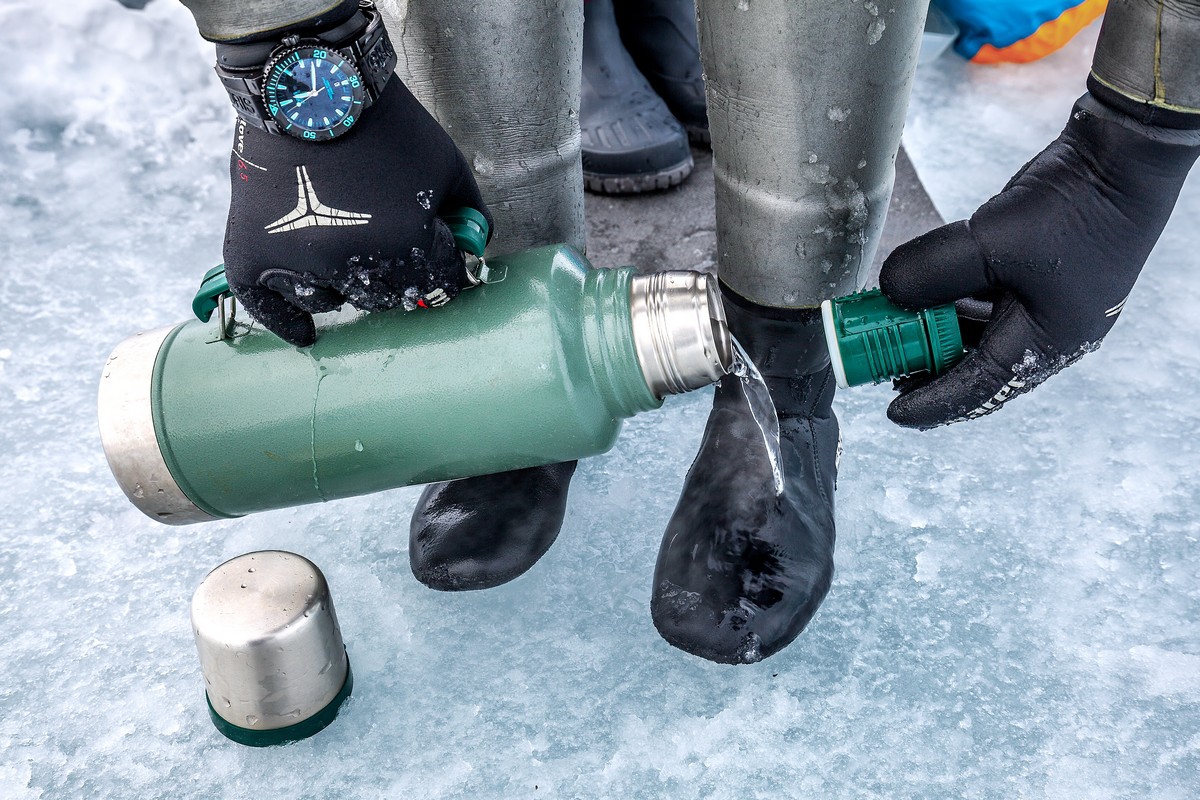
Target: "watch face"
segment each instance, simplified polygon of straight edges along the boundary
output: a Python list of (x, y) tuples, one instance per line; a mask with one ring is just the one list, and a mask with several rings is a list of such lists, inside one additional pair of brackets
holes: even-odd
[(283, 131), (297, 138), (313, 141), (329, 140), (348, 132), (358, 119), (363, 108), (365, 93), (362, 77), (356, 68), (337, 51), (319, 46), (298, 46), (284, 53), (268, 65), (263, 84), (263, 99), (268, 111)]

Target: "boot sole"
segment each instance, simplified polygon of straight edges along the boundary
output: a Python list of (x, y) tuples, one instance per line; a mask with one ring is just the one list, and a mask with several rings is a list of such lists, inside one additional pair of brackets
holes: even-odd
[(686, 160), (676, 165), (654, 173), (620, 176), (583, 172), (585, 188), (593, 193), (611, 195), (622, 195), (637, 194), (662, 190), (678, 185), (690, 175), (694, 167), (694, 161), (689, 153)]

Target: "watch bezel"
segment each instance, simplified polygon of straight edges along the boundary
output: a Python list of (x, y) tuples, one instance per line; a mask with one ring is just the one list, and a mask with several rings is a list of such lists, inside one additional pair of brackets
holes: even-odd
[[(304, 142), (317, 142), (333, 140), (350, 132), (361, 118), (361, 114), (367, 104), (367, 81), (352, 56), (319, 40), (302, 40), (294, 44), (288, 44), (274, 52), (263, 68), (261, 87), (263, 107), (282, 133)], [(274, 92), (279, 86), (279, 79), (293, 62), (308, 58), (327, 59), (334, 56), (340, 61), (339, 68), (350, 78), (357, 81), (357, 85), (351, 84), (350, 89), (352, 100), (348, 114), (328, 128), (310, 129), (298, 125), (285, 115)], [(325, 54), (318, 57), (317, 52)]]

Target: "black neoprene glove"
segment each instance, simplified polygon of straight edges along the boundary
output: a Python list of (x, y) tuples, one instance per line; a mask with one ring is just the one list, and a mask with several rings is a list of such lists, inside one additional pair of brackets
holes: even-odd
[(1200, 150), (1200, 131), (1146, 125), (1086, 94), (1077, 103), (1062, 135), (1021, 170), (1002, 191), (967, 220), (950, 224), (898, 247), (885, 262), (880, 278), (882, 291), (894, 302), (909, 309), (930, 307), (973, 296), (995, 303), (978, 343), (961, 362), (936, 379), (903, 382), (888, 417), (901, 426), (925, 429), (986, 415), (1097, 348), (1118, 317), (1141, 270), (1171, 214), (1182, 185)]
[(447, 134), (395, 76), (349, 133), (327, 142), (306, 142), (284, 135), (273, 135), (238, 121), (231, 163), (232, 193), (224, 250), (226, 273), (234, 295), (257, 321), (295, 346), (310, 346), (317, 338), (311, 313), (331, 311), (347, 302), (364, 311), (438, 306), (455, 297), (467, 281), (463, 258), (439, 212), (466, 206), (488, 213), (467, 162)]

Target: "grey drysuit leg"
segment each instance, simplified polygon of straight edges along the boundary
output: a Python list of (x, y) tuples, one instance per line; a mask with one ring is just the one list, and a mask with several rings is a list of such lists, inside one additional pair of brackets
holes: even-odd
[(705, 70), (716, 179), (719, 275), (728, 288), (756, 304), (780, 308), (813, 307), (825, 299), (860, 288), (878, 244), (895, 176), (895, 164), (928, 5), (924, 0), (698, 0), (701, 55)]
[(450, 134), (472, 164), (484, 198), (497, 221), (490, 252), (501, 253), (549, 243), (566, 242), (583, 249), (585, 238), (579, 120), (583, 11), (580, 0), (478, 0), (474, 2), (382, 0), (379, 4), (399, 56), (397, 74)]
[[(469, 3), (452, 0), (383, 0), (379, 3), (399, 55), (398, 74), (450, 134), (472, 164), (481, 192), (497, 222), (489, 253), (501, 253), (557, 242), (584, 248), (585, 236), (579, 116), (582, 62), (583, 7), (579, 0), (481, 0)], [(410, 562), (414, 575), (429, 587), (444, 590), (483, 589), (503, 583), (527, 571), (555, 541), (564, 517), (568, 488), (577, 462), (570, 462), (432, 485), (422, 493), (410, 525)]]
[(671, 644), (707, 659), (727, 663), (753, 663), (786, 647), (807, 626), (832, 584), (835, 529), (833, 506), (839, 435), (831, 405), (834, 385), (816, 306), (822, 299), (859, 287), (878, 243), (895, 175), (895, 162), (927, 4), (922, 0), (699, 0), (701, 58), (705, 67), (717, 195), (718, 257), (730, 328), (763, 376), (776, 413), (778, 450), (775, 454), (753, 409), (753, 388), (733, 377), (719, 382), (702, 444), (665, 533), (656, 566), (651, 609), (656, 628)]

